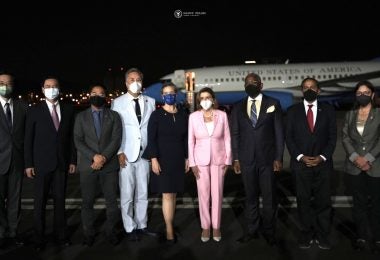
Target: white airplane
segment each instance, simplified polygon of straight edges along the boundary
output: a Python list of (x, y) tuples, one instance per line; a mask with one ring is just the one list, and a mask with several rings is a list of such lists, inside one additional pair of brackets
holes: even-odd
[(193, 105), (195, 95), (202, 87), (209, 87), (215, 91), (217, 101), (221, 105), (232, 105), (247, 96), (244, 90), (244, 80), (246, 75), (253, 72), (261, 76), (263, 84), (263, 92), (268, 95), (277, 98), (281, 103), (283, 110), (285, 110), (297, 99), (302, 98), (302, 93), (300, 88), (300, 84), (303, 79), (307, 77), (311, 77), (318, 80), (322, 91), (319, 99), (336, 105), (340, 102), (352, 102), (353, 98), (353, 88), (358, 81), (364, 80), (368, 80), (375, 86), (380, 86), (380, 60), (373, 60), (369, 61), (339, 62), (312, 63), (276, 64), (271, 64), (257, 65), (259, 64), (208, 67), (183, 70), (176, 70), (172, 73), (164, 76), (160, 79), (161, 83), (157, 83), (150, 86), (145, 90), (145, 94), (156, 99), (157, 102), (162, 102), (160, 90), (163, 82), (172, 81), (180, 90), (177, 97), (178, 102), (187, 102)]

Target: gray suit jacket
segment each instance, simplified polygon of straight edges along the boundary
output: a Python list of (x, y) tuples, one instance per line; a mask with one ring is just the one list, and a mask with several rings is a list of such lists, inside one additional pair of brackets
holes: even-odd
[(91, 107), (78, 114), (75, 120), (74, 131), (74, 142), (77, 149), (77, 166), (78, 172), (88, 172), (95, 171), (91, 168), (92, 160), (95, 154), (100, 154), (106, 157), (106, 163), (100, 171), (104, 172), (117, 171), (119, 170), (119, 164), (117, 154), (119, 148), (121, 144), (122, 134), (122, 126), (120, 117), (118, 113), (105, 107), (103, 110), (102, 126), (100, 139), (97, 137), (94, 124)]
[(343, 129), (342, 143), (347, 154), (345, 164), (345, 170), (348, 174), (355, 175), (360, 174), (361, 170), (355, 166), (353, 162), (358, 155), (363, 156), (373, 165), (367, 173), (373, 177), (380, 177), (380, 108), (372, 108), (368, 116), (362, 137), (357, 130), (356, 123), (358, 110), (351, 110), (346, 113)]

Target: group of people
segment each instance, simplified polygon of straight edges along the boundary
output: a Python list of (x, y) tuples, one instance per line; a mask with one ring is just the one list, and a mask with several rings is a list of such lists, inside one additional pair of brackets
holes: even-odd
[[(175, 245), (177, 238), (173, 224), (176, 206), (176, 195), (184, 191), (185, 173), (193, 172), (197, 185), (201, 228), (200, 239), (204, 243), (212, 239), (217, 242), (222, 240), (221, 225), (224, 178), (229, 166), (241, 176), (245, 192), (246, 230), (237, 242), (246, 243), (262, 235), (270, 246), (276, 245), (276, 224), (278, 205), (276, 194), (276, 177), (283, 169), (283, 155), (286, 144), (291, 158), (290, 166), (296, 190), (297, 208), (301, 229), (298, 247), (308, 249), (315, 243), (322, 249), (331, 249), (329, 237), (331, 221), (330, 175), (333, 171), (333, 156), (337, 138), (335, 110), (330, 105), (318, 102), (319, 86), (315, 78), (305, 78), (300, 85), (304, 100), (288, 109), (285, 120), (279, 101), (262, 93), (263, 85), (259, 75), (251, 73), (246, 76), (244, 86), (247, 96), (233, 107), (231, 115), (219, 109), (214, 91), (206, 86), (198, 92), (196, 98), (197, 110), (190, 115), (176, 106), (177, 87), (172, 83), (164, 83), (161, 90), (163, 106), (156, 110), (155, 100), (142, 94), (143, 73), (133, 67), (125, 73), (127, 93), (113, 100), (110, 109), (106, 105), (106, 88), (101, 84), (92, 85), (89, 91), (90, 107), (76, 115), (72, 106), (59, 101), (60, 86), (58, 78), (50, 77), (43, 80), (42, 91), (46, 100), (30, 108), (21, 100), (12, 98), (14, 77), (6, 72), (0, 72), (0, 132), (2, 137), (0, 141), (0, 248), (9, 240), (19, 246), (23, 243), (17, 232), (20, 215), (21, 188), (23, 174), (34, 180), (34, 209), (35, 249), (40, 250), (45, 247), (45, 210), (50, 191), (54, 202), (54, 236), (58, 245), (70, 245), (65, 216), (65, 195), (67, 174), (79, 173), (82, 199), (81, 215), (85, 246), (92, 246), (96, 238), (94, 204), (100, 183), (106, 203), (106, 220), (105, 231), (109, 242), (116, 246), (120, 241), (116, 228), (120, 218), (120, 207), (123, 226), (129, 240), (138, 241), (142, 235), (153, 236), (159, 235), (147, 228), (148, 192), (162, 193), (162, 212), (165, 223), (164, 242)], [(356, 106), (346, 114), (343, 130), (343, 145), (347, 154), (345, 169), (349, 176), (353, 198), (353, 218), (357, 228), (357, 237), (354, 241), (355, 249), (364, 250), (370, 241), (372, 247), (380, 251), (380, 110), (373, 104), (375, 89), (369, 81), (356, 84)], [(260, 196), (263, 208), (260, 213)]]

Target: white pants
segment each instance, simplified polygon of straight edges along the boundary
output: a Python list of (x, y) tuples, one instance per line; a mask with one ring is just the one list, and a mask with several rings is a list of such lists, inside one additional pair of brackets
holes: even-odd
[(130, 232), (136, 229), (147, 228), (148, 190), (149, 176), (150, 167), (149, 169), (149, 163), (146, 159), (139, 158), (137, 161), (132, 163), (128, 162), (125, 168), (121, 168), (119, 176), (120, 194), (121, 211), (123, 223), (126, 232)]

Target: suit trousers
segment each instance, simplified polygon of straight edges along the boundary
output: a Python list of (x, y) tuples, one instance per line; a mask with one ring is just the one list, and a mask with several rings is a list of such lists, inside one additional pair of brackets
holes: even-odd
[(94, 224), (95, 220), (94, 207), (95, 200), (98, 195), (98, 188), (100, 184), (105, 199), (106, 209), (106, 223), (105, 228), (107, 236), (109, 236), (116, 233), (116, 228), (120, 218), (120, 212), (117, 201), (118, 195), (118, 171), (105, 172), (99, 171), (92, 171), (90, 172), (80, 172), (80, 182), (82, 198), (82, 207), (81, 214), (83, 230), (85, 236), (94, 236), (95, 234)]
[(131, 232), (135, 229), (141, 229), (147, 227), (148, 192), (148, 186), (150, 169), (148, 161), (140, 157), (134, 162), (127, 162), (126, 166), (120, 170), (119, 177), (120, 195), (121, 211), (123, 223), (126, 232)]
[(19, 223), (20, 217), (21, 194), (23, 174), (23, 171), (18, 170), (17, 171), (12, 162), (10, 166), (7, 173), (0, 176), (0, 238), (4, 238), (7, 233), (9, 237), (15, 237), (17, 234), (17, 228)]
[[(220, 228), (222, 208), (223, 196), (223, 190), (224, 180), (223, 167), (218, 165), (212, 165), (208, 166), (198, 166), (200, 178), (197, 181), (198, 198), (199, 204), (199, 209), (201, 224), (202, 229), (210, 229), (210, 225), (214, 229), (218, 229)], [(211, 217), (210, 214), (210, 196), (211, 198)]]
[[(277, 215), (277, 208), (276, 183), (275, 174), (273, 171), (273, 165), (261, 166), (251, 165), (247, 166), (241, 164), (241, 173), (245, 191), (246, 199), (245, 208), (248, 232), (249, 233), (253, 233), (259, 231), (260, 226), (260, 222), (262, 222), (261, 230), (263, 234), (270, 236), (274, 235)], [(260, 203), (259, 199), (261, 193), (263, 207), (261, 217), (259, 211)]]
[(305, 235), (312, 236), (315, 232), (317, 236), (327, 236), (330, 230), (331, 220), (331, 204), (330, 181), (330, 175), (333, 170), (329, 167), (325, 167), (315, 167), (299, 170), (293, 170), (296, 186), (297, 208), (299, 219), (301, 226), (301, 230)]
[(54, 171), (50, 172), (36, 172), (35, 178), (34, 189), (34, 225), (36, 238), (37, 242), (42, 242), (44, 236), (45, 230), (45, 220), (46, 208), (47, 200), (49, 196), (49, 191), (51, 191), (51, 195), (53, 199), (54, 207), (54, 234), (56, 239), (63, 240), (67, 238), (66, 229), (65, 206), (65, 194), (67, 177), (67, 173), (58, 169)]
[(364, 239), (368, 241), (371, 235), (375, 241), (380, 241), (380, 177), (370, 177), (366, 172), (362, 172), (358, 175), (349, 175), (349, 182), (351, 186), (353, 198), (353, 206), (352, 211), (353, 215), (353, 219), (356, 226), (358, 238)]

